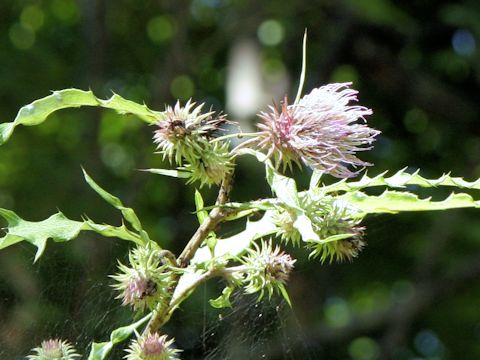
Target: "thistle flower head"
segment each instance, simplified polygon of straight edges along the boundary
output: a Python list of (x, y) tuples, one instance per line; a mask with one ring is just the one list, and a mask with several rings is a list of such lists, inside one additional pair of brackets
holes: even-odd
[(171, 279), (167, 266), (162, 263), (159, 254), (160, 250), (154, 241), (143, 247), (138, 247), (131, 251), (129, 255), (129, 266), (119, 263), (118, 268), (120, 272), (111, 276), (116, 282), (113, 286), (119, 293), (117, 298), (122, 300), (122, 305), (131, 305), (136, 310), (142, 311), (146, 308), (153, 309), (158, 302), (163, 300), (167, 295), (167, 289), (170, 285)]
[(267, 157), (272, 157), (277, 166), (290, 167), (295, 163), (300, 166), (301, 161), (311, 168), (342, 178), (350, 177), (357, 174), (347, 166), (354, 167), (372, 165), (357, 158), (356, 152), (368, 150), (379, 132), (358, 121), (365, 121), (365, 116), (373, 114), (371, 110), (365, 107), (357, 105), (349, 105), (353, 101), (357, 101), (356, 95), (357, 91), (350, 88), (351, 83), (328, 84), (314, 90), (302, 98), (297, 104), (288, 105), (286, 97), (280, 109), (274, 106), (270, 106), (270, 112), (263, 112), (258, 115), (264, 122), (258, 125), (260, 131), (255, 143), (262, 150), (267, 151)]
[(174, 340), (172, 339), (168, 340), (166, 335), (160, 336), (157, 332), (147, 335), (137, 340), (132, 341), (128, 349), (126, 350), (128, 354), (125, 357), (126, 360), (172, 360), (179, 359), (177, 354), (181, 351), (172, 347)]
[(285, 297), (286, 294), (284, 286), (288, 280), (290, 272), (292, 271), (296, 260), (292, 259), (291, 256), (280, 250), (278, 246), (273, 249), (271, 242), (262, 242), (260, 247), (255, 243), (253, 249), (248, 249), (248, 254), (242, 259), (246, 267), (245, 278), (244, 280), (246, 284), (245, 289), (246, 293), (253, 293), (260, 292), (259, 300), (263, 296), (266, 289), (270, 298), (275, 290), (280, 291)]
[(50, 339), (42, 342), (40, 347), (37, 347), (31, 350), (36, 354), (27, 356), (27, 360), (72, 360), (80, 358), (80, 356), (69, 342), (59, 339)]
[(190, 182), (201, 181), (201, 186), (206, 185), (219, 184), (226, 174), (232, 170), (233, 165), (228, 142), (212, 141), (215, 134), (227, 120), (223, 114), (215, 115), (212, 111), (205, 113), (200, 112), (205, 104), (197, 105), (189, 100), (183, 108), (178, 101), (174, 107), (167, 106), (162, 118), (157, 124), (153, 139), (164, 158), (168, 158), (171, 163), (182, 166), (186, 163), (184, 169), (191, 173)]

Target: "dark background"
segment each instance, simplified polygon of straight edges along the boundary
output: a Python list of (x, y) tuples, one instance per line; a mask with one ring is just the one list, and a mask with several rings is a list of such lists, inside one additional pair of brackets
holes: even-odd
[[(371, 175), (388, 169), (421, 168), (423, 176), (436, 177), (447, 171), (470, 180), (480, 176), (479, 76), (480, 1), (307, 0), (285, 1), (217, 0), (176, 1), (132, 0), (4, 0), (0, 2), (0, 122), (12, 121), (21, 106), (62, 87), (90, 88), (103, 99), (113, 92), (160, 110), (178, 98), (199, 101), (230, 114), (231, 120), (253, 118), (251, 107), (264, 110), (271, 100), (279, 101), (285, 92), (293, 99), (301, 66), (301, 41), (305, 27), (309, 33), (306, 90), (333, 81), (353, 81), (362, 104), (375, 110), (368, 123), (382, 132), (373, 151), (360, 157), (376, 164)], [(368, 248), (354, 262), (329, 265), (307, 260), (304, 252), (292, 250), (299, 258), (289, 286), (293, 310), (277, 299), (254, 306), (254, 299), (237, 296), (233, 311), (210, 310), (206, 300), (217, 296), (221, 283), (200, 288), (174, 317), (166, 330), (175, 337), (185, 359), (480, 359), (480, 224), (476, 210), (457, 210), (449, 212), (376, 216), (366, 220)], [(120, 223), (119, 215), (92, 192), (80, 177), (82, 164), (95, 180), (136, 209), (152, 237), (178, 253), (196, 227), (191, 189), (178, 180), (144, 174), (136, 169), (163, 166), (151, 141), (152, 130), (139, 121), (94, 108), (57, 112), (43, 125), (32, 128), (19, 127), (9, 142), (0, 149), (0, 206), (11, 209), (28, 220), (42, 220), (59, 209), (75, 220), (86, 214), (97, 222)], [(127, 324), (132, 315), (114, 300), (107, 275), (114, 273), (117, 258), (125, 259), (126, 243), (89, 234), (67, 244), (50, 244), (41, 260), (33, 266), (34, 248), (28, 244), (11, 246), (0, 253), (0, 359), (18, 359), (47, 337), (62, 337), (74, 342), (84, 355), (91, 340), (104, 341), (113, 327)], [(249, 199), (268, 195), (261, 166), (241, 160), (234, 198)], [(227, 97), (225, 89), (236, 86), (230, 71), (246, 67), (262, 76), (241, 94)], [(215, 197), (214, 189), (203, 191), (209, 203)], [(249, 106), (237, 102), (253, 98)], [(120, 359), (123, 355), (118, 350), (112, 358)], [(249, 59), (237, 54), (253, 54)], [(439, 190), (437, 198), (448, 194)], [(426, 196), (433, 191), (419, 191)]]

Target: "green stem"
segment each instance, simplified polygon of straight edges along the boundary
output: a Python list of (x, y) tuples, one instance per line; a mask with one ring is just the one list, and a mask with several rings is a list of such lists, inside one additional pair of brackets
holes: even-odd
[(259, 134), (255, 132), (253, 133), (238, 133), (230, 134), (218, 137), (211, 140), (210, 141), (211, 143), (225, 140), (232, 138), (236, 138), (241, 139), (245, 137), (254, 137), (258, 135)]

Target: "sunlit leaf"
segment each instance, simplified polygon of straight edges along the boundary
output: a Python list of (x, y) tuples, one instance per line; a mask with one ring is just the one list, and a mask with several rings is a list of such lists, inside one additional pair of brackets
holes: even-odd
[(230, 297), (234, 290), (234, 288), (232, 287), (225, 287), (222, 292), (222, 293), (218, 298), (209, 300), (209, 303), (212, 307), (220, 309), (221, 308), (232, 307), (232, 305), (230, 301)]
[(47, 240), (51, 239), (57, 242), (65, 242), (76, 238), (84, 226), (83, 222), (70, 220), (59, 212), (42, 221), (35, 222), (24, 220), (12, 211), (0, 208), (0, 215), (8, 222), (7, 233), (4, 237), (0, 239), (0, 249), (4, 248), (21, 241), (26, 241), (37, 247), (37, 250), (34, 261), (37, 261), (44, 251), (46, 246)]
[(142, 171), (149, 172), (155, 174), (161, 175), (178, 178), (190, 178), (191, 176), (191, 172), (187, 171), (180, 170), (162, 169), (157, 169), (154, 168), (150, 169), (142, 169)]
[(196, 211), (197, 217), (200, 225), (201, 225), (208, 216), (208, 212), (204, 209), (204, 202), (201, 193), (197, 190), (196, 189), (194, 200), (195, 198)]
[(133, 324), (115, 329), (111, 334), (110, 341), (106, 342), (97, 343), (93, 342), (91, 347), (91, 351), (89, 355), (88, 360), (102, 360), (106, 359), (112, 349), (115, 345), (124, 341), (132, 335), (136, 329), (150, 319), (152, 312), (146, 316)]
[(379, 196), (368, 195), (359, 191), (343, 194), (340, 198), (358, 209), (358, 216), (361, 217), (371, 213), (395, 213), (405, 211), (421, 211), (444, 210), (458, 208), (476, 208), (480, 207), (480, 202), (475, 200), (469, 195), (464, 193), (452, 194), (443, 201), (433, 201), (429, 198), (421, 199), (415, 194), (409, 192), (387, 191)]
[(428, 179), (419, 175), (419, 169), (412, 174), (406, 173), (406, 167), (391, 176), (387, 177), (385, 172), (373, 177), (369, 177), (366, 173), (360, 180), (347, 182), (345, 179), (331, 185), (323, 187), (322, 190), (326, 192), (351, 191), (360, 190), (369, 187), (384, 186), (394, 188), (404, 188), (409, 185), (414, 185), (427, 188), (431, 188), (443, 186), (472, 189), (480, 189), (480, 179), (470, 182), (466, 181), (460, 177), (451, 177), (450, 174), (445, 174), (436, 179)]
[(42, 221), (28, 221), (23, 219), (12, 211), (6, 209), (0, 208), (0, 216), (7, 220), (6, 235), (0, 239), (0, 250), (7, 247), (22, 241), (28, 242), (34, 245), (37, 249), (34, 261), (36, 262), (43, 253), (46, 247), (49, 238), (56, 242), (66, 242), (75, 239), (81, 231), (93, 231), (107, 237), (114, 237), (134, 242), (138, 244), (142, 244), (142, 238), (137, 234), (130, 231), (123, 225), (120, 227), (116, 227), (104, 224), (105, 225), (96, 224), (92, 221), (88, 219), (81, 221), (76, 221), (68, 219), (60, 212), (57, 213)]
[(94, 95), (92, 91), (85, 91), (71, 88), (58, 91), (54, 91), (51, 95), (44, 97), (22, 107), (13, 122), (4, 123), (0, 124), (0, 145), (6, 142), (12, 134), (16, 126), (20, 125), (29, 126), (38, 125), (45, 121), (50, 114), (56, 111), (67, 108), (74, 108), (82, 106), (94, 106), (112, 109), (121, 114), (132, 114), (144, 121), (148, 123), (154, 123), (163, 118), (163, 113), (150, 110), (146, 106), (127, 100), (116, 94), (106, 100), (99, 99)]
[(131, 224), (134, 229), (138, 231), (142, 231), (142, 226), (138, 218), (133, 209), (124, 206), (120, 199), (112, 195), (99, 186), (87, 173), (83, 168), (84, 177), (88, 185), (99, 195), (107, 202), (121, 212), (124, 218)]

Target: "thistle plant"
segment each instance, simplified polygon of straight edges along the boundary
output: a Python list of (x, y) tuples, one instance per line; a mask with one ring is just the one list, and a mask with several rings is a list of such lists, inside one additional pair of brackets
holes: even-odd
[[(358, 153), (371, 149), (380, 132), (367, 125), (366, 119), (373, 111), (357, 102), (357, 92), (351, 83), (329, 84), (317, 88), (302, 96), (305, 68), (305, 50), (302, 74), (295, 102), (289, 103), (286, 96), (279, 104), (259, 113), (258, 131), (251, 133), (226, 133), (223, 124), (234, 121), (225, 115), (203, 110), (205, 106), (191, 100), (157, 111), (125, 99), (116, 94), (106, 100), (99, 99), (92, 92), (75, 89), (60, 90), (21, 108), (14, 121), (0, 124), (0, 144), (6, 143), (18, 125), (31, 126), (44, 122), (52, 112), (71, 107), (94, 106), (115, 110), (120, 114), (133, 114), (151, 127), (158, 153), (170, 162), (170, 168), (146, 169), (154, 176), (174, 176), (197, 188), (194, 199), (199, 226), (191, 238), (185, 240), (183, 252), (176, 254), (164, 248), (163, 239), (152, 239), (133, 209), (99, 185), (83, 170), (85, 183), (102, 198), (120, 212), (123, 220), (121, 226), (97, 223), (88, 217), (75, 221), (58, 212), (43, 221), (33, 222), (24, 219), (11, 210), (0, 208), (0, 216), (6, 220), (6, 233), (0, 240), (0, 249), (25, 241), (37, 247), (34, 262), (45, 252), (48, 239), (58, 242), (69, 242), (83, 232), (93, 232), (106, 237), (127, 241), (131, 244), (127, 262), (118, 262), (118, 271), (110, 277), (112, 290), (126, 311), (134, 312), (137, 320), (113, 331), (109, 340), (93, 338), (90, 348), (84, 350), (90, 360), (107, 359), (113, 347), (125, 342), (124, 358), (130, 360), (169, 360), (181, 358), (181, 350), (175, 345), (174, 334), (165, 334), (165, 325), (175, 312), (199, 285), (214, 278), (222, 279), (226, 287), (218, 297), (209, 301), (212, 306), (218, 308), (231, 306), (229, 298), (232, 293), (256, 294), (258, 301), (267, 301), (273, 296), (281, 295), (290, 305), (295, 306), (295, 300), (288, 297), (288, 281), (297, 261), (286, 252), (292, 247), (304, 248), (306, 256), (317, 262), (350, 261), (359, 256), (366, 243), (366, 230), (361, 221), (370, 214), (442, 210), (457, 208), (480, 207), (480, 201), (465, 193), (453, 193), (442, 201), (420, 198), (405, 186), (412, 185), (426, 188), (449, 187), (456, 189), (480, 189), (480, 180), (468, 182), (458, 177), (443, 175), (437, 179), (426, 179), (417, 172), (411, 174), (401, 170), (388, 177), (385, 171), (374, 177), (365, 174), (353, 180), (369, 164), (358, 157)], [(242, 202), (231, 198), (236, 158), (252, 156), (265, 170), (265, 178), (273, 193), (270, 197)], [(79, 357), (71, 344), (63, 340), (46, 340), (33, 349), (29, 359), (73, 359)], [(296, 182), (286, 171), (295, 165), (312, 175), (308, 189), (298, 189)], [(244, 221), (245, 227), (230, 236), (220, 236), (222, 225), (233, 220)], [(205, 204), (201, 192), (205, 186), (219, 187), (215, 204)], [(385, 189), (381, 195), (368, 195), (366, 189), (379, 186)], [(233, 137), (244, 141), (235, 147), (229, 143)], [(337, 181), (327, 185), (322, 181), (333, 176)]]

